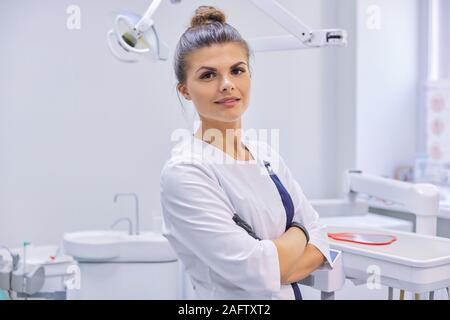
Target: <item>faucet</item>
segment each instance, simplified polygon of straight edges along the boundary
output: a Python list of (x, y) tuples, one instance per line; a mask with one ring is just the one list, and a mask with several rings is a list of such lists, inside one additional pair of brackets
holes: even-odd
[(122, 196), (130, 196), (134, 197), (135, 201), (135, 226), (136, 224), (135, 231), (135, 235), (139, 235), (140, 234), (139, 219), (139, 203), (138, 196), (134, 193), (119, 193), (114, 196), (114, 202), (116, 203), (118, 198)]
[(110, 227), (110, 229), (112, 229), (119, 223), (123, 221), (124, 221), (128, 222), (129, 231), (129, 235), (132, 235), (132, 222), (130, 218), (124, 217), (122, 218), (120, 218), (115, 221)]

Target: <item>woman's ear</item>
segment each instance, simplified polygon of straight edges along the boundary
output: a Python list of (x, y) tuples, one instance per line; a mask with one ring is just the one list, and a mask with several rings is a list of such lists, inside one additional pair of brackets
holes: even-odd
[(180, 93), (186, 98), (184, 99), (191, 100), (189, 93), (185, 84), (181, 84), (181, 83), (177, 85), (177, 88)]

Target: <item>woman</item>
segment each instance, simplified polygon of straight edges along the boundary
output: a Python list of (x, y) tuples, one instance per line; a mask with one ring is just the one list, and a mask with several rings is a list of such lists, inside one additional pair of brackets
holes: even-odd
[[(308, 202), (300, 187), (278, 154), (266, 144), (255, 141), (244, 143), (241, 134), (241, 118), (249, 104), (251, 81), (249, 66), (250, 49), (248, 45), (234, 28), (226, 23), (225, 15), (218, 9), (203, 6), (198, 8), (189, 27), (179, 41), (176, 51), (174, 65), (178, 83), (177, 90), (188, 100), (194, 103), (202, 124), (195, 134), (186, 139), (175, 147), (161, 174), (161, 199), (164, 223), (164, 233), (184, 265), (192, 281), (198, 299), (301, 299), (301, 293), (296, 282), (304, 278), (329, 259), (329, 249), (325, 227), (318, 224), (318, 215)], [(274, 170), (273, 162), (279, 163), (278, 170)]]

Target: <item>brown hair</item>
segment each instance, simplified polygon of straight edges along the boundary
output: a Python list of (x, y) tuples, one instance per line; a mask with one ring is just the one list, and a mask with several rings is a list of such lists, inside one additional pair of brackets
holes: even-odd
[(210, 46), (216, 44), (237, 43), (241, 45), (246, 52), (248, 61), (251, 53), (250, 47), (237, 30), (226, 22), (226, 17), (223, 11), (210, 6), (199, 6), (191, 20), (190, 26), (182, 35), (177, 45), (174, 56), (174, 69), (176, 77), (179, 83), (186, 83), (186, 78), (187, 62), (186, 57), (191, 53), (198, 49)]

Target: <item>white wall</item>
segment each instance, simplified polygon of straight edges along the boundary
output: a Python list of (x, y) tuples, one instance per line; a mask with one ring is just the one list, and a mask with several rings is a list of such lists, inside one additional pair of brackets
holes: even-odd
[[(356, 168), (370, 173), (392, 177), (396, 168), (400, 166), (413, 165), (417, 147), (417, 133), (416, 116), (420, 106), (419, 98), (420, 30), (419, 0), (343, 0), (339, 13), (339, 24), (350, 29), (350, 46), (339, 53), (338, 89), (340, 94), (339, 105), (338, 154), (339, 160), (338, 173), (348, 168)], [(368, 22), (372, 17), (372, 11), (367, 9), (374, 5), (380, 9), (380, 29), (368, 27)], [(342, 182), (342, 178), (338, 177), (338, 187)]]
[[(118, 192), (137, 192), (141, 198), (141, 229), (152, 229), (152, 216), (160, 215), (159, 192), (159, 174), (172, 146), (170, 135), (173, 130), (185, 124), (176, 94), (171, 62), (163, 63), (122, 64), (111, 57), (105, 42), (105, 33), (112, 26), (113, 12), (125, 9), (139, 13), (144, 11), (150, 1), (131, 0), (126, 2), (118, 0), (77, 1), (59, 0), (1, 0), (0, 5), (0, 36), (2, 40), (0, 71), (0, 243), (18, 247), (24, 239), (39, 244), (59, 242), (63, 232), (84, 229), (107, 228), (115, 218), (133, 213), (132, 199), (124, 199), (113, 205), (113, 195)], [(244, 123), (245, 127), (281, 129), (281, 153), (310, 198), (330, 197), (336, 194), (337, 139), (336, 72), (336, 49), (256, 54), (252, 101)], [(229, 21), (246, 37), (286, 33), (245, 0), (207, 1), (224, 9), (230, 17)], [(155, 18), (161, 34), (172, 49), (188, 23), (193, 10), (206, 1), (185, 0), (175, 7), (168, 2), (163, 4)], [(286, 0), (280, 1), (313, 28), (335, 27), (338, 2), (334, 0), (309, 1)], [(81, 7), (81, 30), (66, 29), (66, 9), (72, 3)]]

